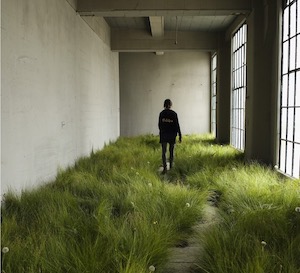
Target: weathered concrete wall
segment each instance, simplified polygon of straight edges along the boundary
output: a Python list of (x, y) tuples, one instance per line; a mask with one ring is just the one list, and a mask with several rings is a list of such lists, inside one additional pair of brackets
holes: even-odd
[[(119, 72), (118, 53), (112, 53), (108, 44), (102, 40), (75, 11), (73, 7), (65, 0), (2, 0), (2, 109), (1, 113), (2, 131), (2, 193), (9, 188), (19, 190), (33, 186), (53, 178), (58, 168), (73, 164), (75, 159), (81, 156), (89, 154), (92, 149), (102, 148), (105, 142), (116, 139), (119, 135)], [(102, 20), (102, 25), (103, 33), (108, 33), (109, 29), (106, 23)]]
[(158, 135), (158, 117), (159, 113), (163, 108), (163, 102), (166, 98), (170, 98), (173, 102), (173, 108), (178, 114), (181, 127), (183, 134), (202, 133), (207, 133), (210, 129), (210, 54), (206, 52), (201, 52), (166, 52), (163, 56), (158, 56), (153, 53), (120, 53), (120, 84), (121, 118), (121, 135), (126, 136), (131, 136), (149, 133)]

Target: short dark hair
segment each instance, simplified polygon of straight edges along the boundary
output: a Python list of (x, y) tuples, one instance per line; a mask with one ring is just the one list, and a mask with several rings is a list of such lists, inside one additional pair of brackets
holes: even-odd
[(164, 102), (164, 107), (166, 108), (170, 108), (172, 105), (172, 101), (170, 99), (166, 99)]

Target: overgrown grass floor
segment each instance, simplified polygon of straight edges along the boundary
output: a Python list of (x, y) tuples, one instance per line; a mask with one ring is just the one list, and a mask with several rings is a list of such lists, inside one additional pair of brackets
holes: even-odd
[(212, 136), (184, 136), (184, 142), (176, 147), (175, 166), (164, 177), (157, 171), (161, 163), (158, 137), (149, 135), (133, 138), (121, 138), (117, 141), (108, 145), (101, 151), (92, 152), (90, 156), (78, 159), (73, 167), (59, 171), (55, 180), (34, 190), (25, 190), (19, 195), (10, 192), (5, 195), (2, 206), (2, 232), (1, 236), (2, 252), (1, 261), (2, 273), (100, 273), (133, 273), (166, 272), (167, 264), (171, 256), (171, 249), (195, 235), (192, 228), (204, 219), (204, 209), (208, 202), (218, 207), (218, 222), (206, 229), (202, 230), (196, 240), (200, 246), (196, 261), (196, 273), (300, 273), (300, 181), (281, 177), (275, 172), (256, 163), (244, 164), (242, 154), (228, 146), (215, 145)]

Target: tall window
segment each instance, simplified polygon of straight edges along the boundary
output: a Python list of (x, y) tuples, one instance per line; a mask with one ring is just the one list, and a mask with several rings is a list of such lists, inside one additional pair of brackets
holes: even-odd
[(234, 34), (232, 40), (232, 82), (231, 105), (231, 145), (240, 150), (244, 150), (245, 142), (245, 110), (246, 88), (246, 53), (247, 31), (247, 25), (243, 24)]
[(285, 8), (283, 14), (282, 61), (281, 86), (280, 118), (279, 169), (286, 174), (299, 179), (300, 151), (300, 5), (298, 0), (288, 0)]
[(211, 132), (215, 137), (216, 135), (216, 105), (217, 101), (216, 97), (217, 87), (217, 57), (216, 53), (212, 55), (211, 64)]

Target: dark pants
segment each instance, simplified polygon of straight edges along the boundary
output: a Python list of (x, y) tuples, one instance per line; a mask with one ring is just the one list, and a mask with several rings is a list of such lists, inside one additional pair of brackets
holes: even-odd
[[(167, 146), (168, 142), (163, 142), (161, 143), (162, 149), (162, 157), (163, 167), (165, 171), (167, 168), (166, 154), (167, 150)], [(174, 151), (175, 143), (169, 143), (169, 156), (170, 168), (172, 167), (174, 155)]]

